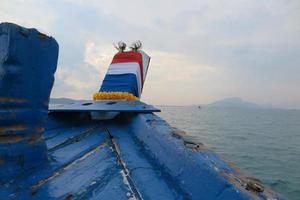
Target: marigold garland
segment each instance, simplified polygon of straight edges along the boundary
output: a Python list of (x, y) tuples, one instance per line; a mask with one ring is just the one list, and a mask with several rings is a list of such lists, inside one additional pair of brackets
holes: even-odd
[(139, 98), (130, 93), (126, 92), (96, 92), (95, 94), (94, 92), (93, 99), (94, 101), (99, 100), (113, 100), (120, 99), (118, 100), (125, 99), (129, 101), (135, 101), (139, 100)]

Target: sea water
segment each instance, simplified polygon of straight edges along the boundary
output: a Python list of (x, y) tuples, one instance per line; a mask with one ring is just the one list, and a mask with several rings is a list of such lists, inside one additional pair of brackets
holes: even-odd
[(205, 144), (226, 159), (233, 162), (248, 175), (252, 175), (259, 179), (265, 184), (289, 199), (296, 200), (300, 199), (300, 110), (267, 109), (229, 108), (204, 107), (200, 109), (196, 106), (184, 107), (178, 107), (160, 106), (162, 111), (159, 115), (165, 119), (169, 124), (187, 132), (188, 135), (194, 136), (197, 141)]

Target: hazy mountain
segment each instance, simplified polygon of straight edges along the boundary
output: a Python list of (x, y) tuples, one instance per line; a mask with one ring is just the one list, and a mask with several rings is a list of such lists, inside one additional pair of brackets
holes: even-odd
[[(196, 106), (200, 108), (203, 107), (212, 107), (223, 108), (221, 107), (228, 108), (262, 108), (267, 109), (274, 108), (278, 109), (279, 108), (271, 105), (260, 105), (250, 102), (246, 101), (239, 97), (233, 97), (231, 98), (227, 98), (220, 100), (214, 102), (209, 104), (201, 104), (193, 105), (191, 106)], [(72, 103), (80, 101), (85, 101), (83, 100), (77, 100), (69, 98), (51, 98), (50, 101), (51, 104), (59, 104)], [(177, 107), (179, 106), (161, 105), (157, 105), (160, 107)], [(183, 107), (181, 106), (180, 106), (178, 107)]]
[(82, 101), (80, 100), (76, 100), (68, 98), (50, 98), (50, 104), (57, 104), (72, 103), (77, 102), (78, 101)]
[(261, 108), (261, 106), (254, 103), (249, 102), (245, 101), (242, 99), (238, 97), (234, 97), (230, 98), (227, 98), (220, 100), (217, 101), (209, 104), (206, 106), (213, 107), (222, 107), (239, 108)]

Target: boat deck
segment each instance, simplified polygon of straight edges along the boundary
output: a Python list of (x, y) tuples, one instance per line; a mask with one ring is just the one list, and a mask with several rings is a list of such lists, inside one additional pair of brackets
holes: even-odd
[(195, 144), (187, 140), (164, 121), (152, 113), (145, 114), (129, 113), (124, 113), (112, 120), (91, 120), (89, 113), (75, 112), (51, 112), (49, 116), (44, 135), (48, 150), (48, 161), (37, 168), (30, 170), (13, 180), (0, 184), (0, 198), (13, 200), (18, 199), (62, 199), (66, 200), (79, 199), (110, 199), (128, 199), (132, 200), (137, 199), (253, 199), (268, 199), (273, 198), (282, 199), (277, 194), (266, 188), (262, 191), (258, 191), (256, 187), (259, 182), (255, 179), (243, 177), (230, 165), (225, 162), (214, 153), (200, 144)]
[(74, 115), (62, 115), (56, 114), (56, 116), (50, 115), (44, 136), (48, 149), (49, 162), (37, 169), (29, 172), (23, 176), (7, 184), (0, 189), (0, 197), (6, 196), (11, 199), (143, 199), (183, 199), (184, 195), (162, 176), (161, 171), (145, 157), (143, 146), (129, 136), (130, 132), (127, 127), (118, 126), (117, 124), (106, 121), (92, 121), (85, 118), (79, 117), (74, 118)]

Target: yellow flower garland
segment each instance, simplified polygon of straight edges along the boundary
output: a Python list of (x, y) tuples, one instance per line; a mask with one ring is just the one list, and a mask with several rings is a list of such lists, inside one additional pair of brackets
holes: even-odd
[(139, 98), (130, 93), (126, 92), (97, 92), (93, 94), (93, 99), (94, 101), (99, 100), (118, 100), (125, 99), (129, 101), (135, 101), (139, 100)]

